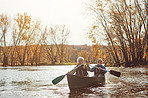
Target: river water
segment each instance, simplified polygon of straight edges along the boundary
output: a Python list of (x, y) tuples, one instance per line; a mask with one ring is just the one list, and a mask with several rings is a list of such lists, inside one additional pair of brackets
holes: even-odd
[[(106, 78), (105, 85), (103, 86), (85, 89), (86, 90), (79, 90), (72, 92), (69, 90), (66, 77), (59, 83), (56, 85), (54, 85), (50, 82), (56, 77), (64, 74), (71, 70), (74, 66), (32, 66), (34, 67), (28, 66), (22, 66), (20, 67), (0, 67), (0, 98), (148, 98), (148, 68), (129, 68), (117, 67), (107, 67), (107, 70), (113, 70), (120, 71), (121, 73), (121, 77), (119, 78), (110, 74), (111, 73), (106, 73)], [(94, 74), (89, 72), (90, 76)]]

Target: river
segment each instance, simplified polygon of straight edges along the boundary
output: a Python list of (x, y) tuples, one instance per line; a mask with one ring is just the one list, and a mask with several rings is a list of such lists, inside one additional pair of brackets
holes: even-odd
[[(114, 67), (107, 67), (107, 70), (113, 70), (120, 71), (121, 73), (121, 77), (119, 78), (110, 74), (111, 73), (106, 73), (106, 78), (105, 85), (100, 87), (89, 88), (84, 90), (80, 90), (72, 92), (69, 90), (66, 77), (59, 83), (57, 85), (53, 85), (51, 81), (58, 76), (62, 75), (66, 73), (71, 70), (74, 66), (21, 66), (17, 67), (0, 67), (0, 98), (82, 98), (132, 98), (147, 98), (148, 96), (148, 68), (134, 68)], [(90, 76), (94, 75), (93, 74), (89, 72)]]

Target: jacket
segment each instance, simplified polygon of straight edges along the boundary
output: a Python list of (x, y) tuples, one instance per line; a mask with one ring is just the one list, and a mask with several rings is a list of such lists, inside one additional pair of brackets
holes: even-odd
[[(91, 70), (91, 72), (94, 72), (94, 76), (98, 76), (99, 74), (104, 75), (107, 71), (106, 72), (106, 67), (103, 65), (95, 65)], [(101, 67), (102, 69), (102, 70), (98, 68)]]

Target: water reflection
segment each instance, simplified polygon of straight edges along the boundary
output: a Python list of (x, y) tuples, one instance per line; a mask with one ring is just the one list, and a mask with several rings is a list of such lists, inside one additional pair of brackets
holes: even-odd
[(5, 85), (5, 81), (4, 80), (0, 80), (0, 86), (4, 86)]
[(93, 94), (93, 90), (92, 92), (91, 88), (86, 88), (84, 89), (76, 90), (70, 91), (69, 96), (69, 98), (76, 98), (85, 97), (85, 95), (89, 94)]
[(31, 82), (27, 81), (18, 81), (20, 82), (16, 81), (12, 81), (11, 84), (13, 86), (18, 86), (25, 85), (29, 85), (27, 86), (31, 85)]
[(76, 98), (89, 97), (96, 97), (96, 95), (101, 97), (101, 98), (105, 97), (102, 91), (104, 90), (101, 88), (104, 88), (104, 84), (100, 85), (99, 85), (95, 87), (91, 87), (77, 90), (74, 90), (70, 91), (69, 96), (69, 98)]

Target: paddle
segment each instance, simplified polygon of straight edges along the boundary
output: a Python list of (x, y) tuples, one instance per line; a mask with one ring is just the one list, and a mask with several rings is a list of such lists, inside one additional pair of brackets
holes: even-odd
[[(117, 71), (111, 70), (110, 71), (103, 69), (100, 70), (106, 71), (115, 76), (120, 77), (121, 73)], [(94, 66), (96, 67), (94, 68), (100, 68), (98, 67)]]
[(109, 73), (115, 76), (120, 77), (121, 73), (122, 72), (114, 71), (115, 70), (110, 70)]
[[(67, 74), (67, 73), (64, 75), (62, 75), (52, 80), (52, 82), (54, 85), (58, 84), (62, 79), (63, 81), (63, 79)], [(83, 65), (86, 61), (87, 62), (86, 60), (85, 62), (77, 66), (70, 71), (71, 74), (72, 71), (76, 71), (76, 69)]]

